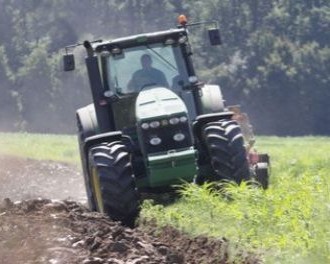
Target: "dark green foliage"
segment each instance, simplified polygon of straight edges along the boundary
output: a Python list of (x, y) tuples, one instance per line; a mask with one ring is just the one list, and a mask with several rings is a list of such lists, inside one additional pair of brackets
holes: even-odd
[(230, 0), (212, 0), (208, 1), (194, 0), (176, 1), (172, 0), (154, 1), (149, 0), (101, 1), (56, 0), (47, 1), (0, 0), (0, 106), (0, 129), (46, 132), (74, 132), (74, 115), (75, 109), (90, 102), (90, 93), (83, 65), (83, 51), (77, 48), (78, 61), (78, 70), (74, 73), (63, 73), (60, 58), (62, 54), (61, 47), (88, 39), (111, 38), (132, 34), (166, 29), (175, 26), (178, 13), (186, 13), (191, 21), (219, 20), (224, 45), (220, 48), (209, 47), (201, 30), (190, 30), (197, 35), (192, 39), (194, 44), (195, 61), (201, 79), (220, 84), (228, 104), (241, 104), (244, 110), (249, 113), (257, 133), (285, 135), (318, 134), (330, 134), (330, 73), (330, 2), (326, 0), (283, 0), (273, 1), (250, 0), (246, 1)]
[(329, 76), (330, 70), (330, 38), (328, 30), (330, 21), (330, 1), (259, 1), (253, 0), (242, 3), (238, 1), (212, 1), (203, 8), (209, 8), (202, 13), (220, 19), (224, 38), (224, 45), (221, 52), (215, 51), (212, 57), (205, 54), (200, 54), (206, 65), (201, 67), (204, 77), (217, 82), (222, 85), (227, 102), (241, 104), (245, 110), (249, 113), (258, 133), (285, 135), (330, 134), (330, 107), (328, 103), (330, 96)]

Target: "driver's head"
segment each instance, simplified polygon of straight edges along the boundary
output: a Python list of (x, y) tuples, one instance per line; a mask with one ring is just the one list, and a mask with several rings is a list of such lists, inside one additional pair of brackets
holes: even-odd
[(150, 55), (148, 54), (143, 54), (141, 57), (141, 64), (143, 68), (150, 68), (152, 64), (152, 60)]

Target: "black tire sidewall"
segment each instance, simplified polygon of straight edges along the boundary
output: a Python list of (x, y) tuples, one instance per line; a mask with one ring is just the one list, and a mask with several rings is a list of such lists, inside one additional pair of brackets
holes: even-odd
[(111, 142), (113, 143), (99, 145), (91, 149), (89, 153), (89, 172), (91, 173), (92, 169), (95, 168), (98, 174), (101, 190), (104, 212), (113, 220), (120, 221), (125, 225), (132, 226), (139, 213), (140, 200), (136, 185), (132, 166), (130, 160), (130, 156), (125, 146), (120, 142)]

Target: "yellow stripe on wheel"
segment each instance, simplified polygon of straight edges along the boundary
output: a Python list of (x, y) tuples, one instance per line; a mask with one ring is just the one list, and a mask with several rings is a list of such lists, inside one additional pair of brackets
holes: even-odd
[(92, 180), (93, 192), (95, 196), (97, 210), (102, 213), (104, 213), (104, 209), (102, 197), (101, 188), (100, 183), (99, 176), (95, 167), (93, 167), (92, 170)]

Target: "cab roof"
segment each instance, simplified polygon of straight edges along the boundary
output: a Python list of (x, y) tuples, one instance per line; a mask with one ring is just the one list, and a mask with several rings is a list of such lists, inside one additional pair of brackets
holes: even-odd
[(158, 43), (164, 42), (169, 39), (176, 41), (181, 37), (187, 35), (187, 31), (183, 28), (173, 29), (168, 30), (149, 33), (144, 33), (130, 36), (116, 39), (95, 44), (94, 48), (96, 52), (106, 51), (110, 51), (114, 48), (120, 48), (120, 49), (138, 46), (147, 44)]

